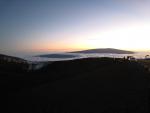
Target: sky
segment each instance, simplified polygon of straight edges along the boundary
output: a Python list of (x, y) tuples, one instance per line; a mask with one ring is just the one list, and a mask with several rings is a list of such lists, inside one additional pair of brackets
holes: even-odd
[(0, 53), (6, 53), (29, 52), (38, 52), (45, 51), (43, 52), (56, 51), (68, 51), (88, 49), (99, 48), (113, 48), (129, 50), (140, 51), (150, 51), (150, 6), (150, 0), (0, 0)]

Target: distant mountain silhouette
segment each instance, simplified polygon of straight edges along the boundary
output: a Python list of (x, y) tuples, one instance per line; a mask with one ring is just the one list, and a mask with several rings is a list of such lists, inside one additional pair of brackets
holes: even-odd
[(135, 53), (131, 51), (122, 50), (110, 48), (106, 48), (102, 49), (92, 49), (80, 51), (69, 52), (72, 53), (88, 53), (86, 54), (95, 53), (106, 53), (119, 54), (131, 54)]
[(72, 58), (77, 57), (77, 55), (73, 55), (63, 54), (46, 54), (42, 55), (39, 55), (35, 57), (39, 57), (52, 58)]

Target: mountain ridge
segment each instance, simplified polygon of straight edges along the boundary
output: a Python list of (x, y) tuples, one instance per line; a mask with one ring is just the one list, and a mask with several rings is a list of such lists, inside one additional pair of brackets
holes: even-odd
[(78, 51), (68, 52), (71, 53), (86, 53), (84, 54), (88, 53), (86, 54), (97, 53), (104, 53), (117, 54), (132, 54), (135, 52), (131, 51), (123, 50), (119, 49), (109, 48), (100, 48), (96, 49), (91, 49)]

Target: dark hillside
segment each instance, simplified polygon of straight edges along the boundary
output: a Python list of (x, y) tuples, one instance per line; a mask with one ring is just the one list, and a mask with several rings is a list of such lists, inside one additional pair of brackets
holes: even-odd
[[(148, 91), (149, 79), (145, 79), (150, 75), (139, 63), (131, 61), (121, 59), (101, 58), (88, 58), (86, 59), (75, 60), (69, 61), (65, 61), (55, 62), (38, 71), (30, 72), (24, 77), (24, 86), (19, 88), (21, 89), (17, 92), (13, 91), (12, 87), (9, 93), (8, 107), (11, 112), (15, 112), (46, 113), (55, 112), (67, 113), (74, 112), (78, 112), (83, 113), (81, 112), (115, 113), (148, 113), (148, 101), (149, 95)], [(15, 80), (15, 78), (11, 80)]]
[(7, 72), (11, 72), (15, 73), (19, 72), (23, 72), (23, 70), (25, 70), (28, 66), (27, 61), (23, 59), (15, 57), (4, 55), (0, 54), (0, 69), (2, 73), (2, 71)]

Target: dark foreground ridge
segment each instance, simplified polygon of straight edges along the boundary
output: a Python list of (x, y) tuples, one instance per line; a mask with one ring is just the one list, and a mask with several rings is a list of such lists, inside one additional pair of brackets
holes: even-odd
[(83, 112), (104, 113), (148, 113), (149, 104), (149, 78), (150, 74), (138, 63), (134, 61), (130, 61), (122, 59), (102, 58), (88, 58), (84, 59), (81, 59), (69, 61), (62, 61), (54, 62), (37, 71), (25, 72), (22, 73), (18, 72), (5, 72), (6, 69), (0, 70), (4, 88), (8, 88), (8, 108), (6, 112), (17, 113), (23, 113), (21, 112), (30, 113), (74, 113), (78, 112), (83, 113)]

